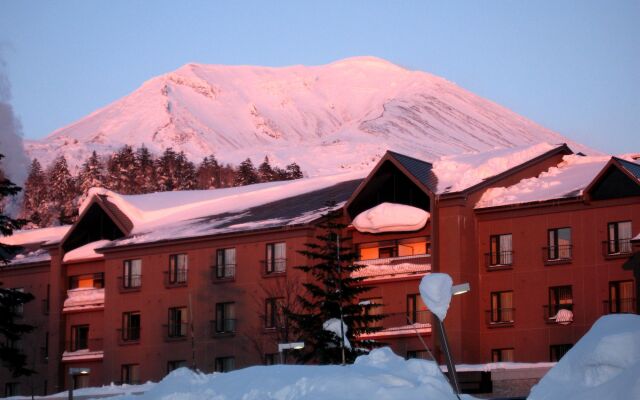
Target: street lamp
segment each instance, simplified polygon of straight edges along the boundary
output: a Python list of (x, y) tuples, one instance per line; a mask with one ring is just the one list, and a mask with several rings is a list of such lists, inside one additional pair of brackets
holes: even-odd
[(289, 343), (279, 343), (278, 346), (278, 351), (280, 355), (280, 363), (284, 365), (284, 351), (287, 350), (292, 350), (290, 349), (298, 350), (303, 349), (305, 345), (304, 342), (291, 342)]
[(87, 375), (91, 372), (91, 368), (69, 368), (69, 374), (71, 378), (68, 395), (68, 400), (73, 400), (73, 391), (75, 388), (75, 384), (77, 376), (86, 375)]

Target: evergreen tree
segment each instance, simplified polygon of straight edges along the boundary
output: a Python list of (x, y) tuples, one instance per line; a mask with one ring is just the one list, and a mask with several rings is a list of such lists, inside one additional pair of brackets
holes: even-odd
[(303, 174), (298, 164), (294, 162), (286, 166), (287, 178), (287, 179), (292, 180), (299, 179), (303, 178)]
[(258, 173), (253, 164), (250, 158), (248, 158), (241, 163), (236, 173), (234, 180), (234, 186), (242, 186), (257, 183), (259, 182)]
[(31, 164), (29, 174), (25, 182), (25, 189), (21, 214), (22, 217), (30, 221), (37, 226), (45, 226), (50, 220), (47, 207), (47, 186), (45, 183), (45, 174), (38, 160), (34, 158)]
[(237, 172), (230, 164), (226, 164), (223, 166), (221, 166), (219, 176), (220, 176), (219, 187), (221, 188), (225, 188), (234, 186), (234, 183)]
[(269, 182), (277, 180), (277, 176), (275, 172), (270, 164), (268, 156), (265, 156), (263, 163), (259, 165), (258, 172), (260, 182)]
[(214, 155), (210, 155), (212, 156), (205, 157), (198, 167), (196, 174), (196, 187), (199, 189), (211, 189), (215, 188), (220, 187), (220, 176), (221, 168), (216, 159)]
[(94, 187), (105, 187), (105, 173), (103, 164), (95, 151), (93, 151), (91, 155), (83, 165), (78, 177), (78, 183), (81, 196), (79, 202), (80, 204), (85, 199), (89, 190)]
[(288, 174), (286, 170), (277, 166), (273, 168), (274, 174), (274, 180), (279, 181), (288, 180), (289, 178)]
[(188, 160), (184, 152), (181, 151), (176, 158), (176, 172), (177, 190), (190, 190), (195, 189), (196, 185), (196, 172), (194, 164)]
[(126, 194), (132, 194), (136, 192), (136, 162), (135, 155), (131, 146), (125, 145), (116, 153), (110, 159), (108, 167), (108, 176), (109, 188), (117, 193)]
[[(4, 288), (0, 281), (0, 362), (16, 377), (23, 375), (29, 375), (34, 372), (26, 367), (26, 356), (16, 344), (23, 335), (33, 330), (33, 326), (17, 322), (21, 306), (33, 299), (33, 295), (15, 290)], [(13, 219), (3, 214), (4, 210), (0, 207), (0, 233), (5, 236), (11, 235), (14, 229), (19, 229), (27, 221)], [(0, 173), (0, 204), (3, 204), (4, 197), (16, 195), (21, 189), (4, 177), (4, 173)], [(13, 251), (10, 247), (0, 243), (0, 268), (7, 264), (7, 256)], [(4, 157), (1, 153), (0, 160)]]
[(77, 210), (74, 203), (76, 196), (76, 189), (74, 180), (69, 171), (65, 157), (61, 154), (54, 162), (47, 173), (50, 188), (48, 198), (51, 203), (54, 214), (61, 224), (68, 224), (72, 223), (74, 218), (77, 214)]
[[(341, 216), (340, 209), (328, 212), (317, 226), (319, 233), (314, 242), (305, 244), (306, 249), (299, 252), (310, 261), (311, 265), (296, 267), (308, 274), (307, 283), (304, 283), (305, 293), (298, 297), (303, 312), (287, 311), (305, 345), (304, 351), (300, 353), (300, 360), (304, 362), (312, 360), (321, 364), (338, 363), (342, 362), (342, 338), (334, 333), (323, 329), (323, 324), (332, 319), (343, 320), (347, 328), (344, 335), (352, 347), (344, 346), (345, 361), (352, 362), (360, 353), (359, 349), (373, 345), (370, 343), (358, 342), (357, 337), (363, 333), (371, 333), (381, 329), (371, 325), (385, 317), (382, 315), (373, 315), (368, 311), (380, 305), (371, 304), (365, 305), (359, 303), (360, 296), (373, 288), (362, 284), (363, 278), (352, 277), (352, 274), (363, 267), (353, 264), (356, 254), (347, 246), (340, 242), (340, 232), (347, 227), (338, 221)], [(327, 204), (330, 209), (335, 207), (335, 201)]]
[(135, 182), (135, 193), (150, 193), (157, 190), (156, 175), (156, 171), (154, 165), (154, 161), (153, 157), (147, 148), (144, 146), (136, 149), (135, 160), (136, 165)]
[(176, 168), (177, 160), (176, 162), (177, 155), (172, 148), (167, 148), (159, 159), (157, 159), (155, 164), (156, 177), (159, 191), (173, 191), (178, 187), (178, 183), (176, 179)]

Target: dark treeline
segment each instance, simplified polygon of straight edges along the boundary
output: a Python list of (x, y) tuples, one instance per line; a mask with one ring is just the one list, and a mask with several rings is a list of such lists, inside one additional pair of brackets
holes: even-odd
[(78, 209), (91, 187), (103, 187), (121, 194), (141, 194), (162, 191), (209, 189), (232, 187), (264, 182), (298, 179), (304, 177), (301, 169), (295, 162), (282, 168), (270, 164), (268, 157), (256, 168), (249, 157), (236, 167), (230, 164), (219, 163), (214, 155), (207, 156), (197, 165), (190, 161), (183, 152), (176, 153), (172, 148), (167, 148), (161, 156), (155, 158), (145, 146), (134, 150), (131, 146), (125, 146), (116, 153), (103, 157), (97, 155), (95, 150), (81, 167), (76, 177), (71, 174), (64, 156), (57, 157), (48, 169), (44, 170), (37, 159), (32, 160), (28, 177), (24, 185), (24, 199), (20, 216), (30, 221), (29, 227), (43, 227), (74, 222), (78, 214)]

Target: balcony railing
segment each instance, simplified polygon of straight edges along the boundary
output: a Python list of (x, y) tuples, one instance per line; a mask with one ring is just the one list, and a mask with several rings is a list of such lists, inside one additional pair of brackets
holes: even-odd
[(512, 326), (515, 322), (515, 308), (500, 308), (496, 309), (486, 310), (485, 314), (486, 316), (486, 323), (489, 327), (504, 326)]
[(73, 341), (67, 341), (65, 344), (65, 351), (69, 352), (88, 351), (86, 352), (103, 351), (103, 338), (92, 338), (90, 339), (79, 340)]
[(613, 301), (607, 299), (603, 303), (603, 310), (604, 314), (634, 313), (637, 313), (636, 306), (636, 298), (624, 298)]
[(43, 346), (41, 347), (40, 348), (40, 362), (44, 364), (48, 363), (48, 348)]
[(362, 339), (367, 339), (414, 336), (418, 334), (429, 334), (431, 331), (431, 312), (427, 310), (408, 314), (404, 312), (387, 314), (384, 319), (371, 323), (369, 327), (382, 328), (376, 332), (359, 335)]
[(214, 280), (230, 280), (235, 278), (236, 264), (221, 264), (213, 267), (213, 272), (214, 272), (213, 276)]
[(624, 257), (632, 253), (632, 249), (631, 238), (626, 238), (628, 239), (623, 239), (603, 241), (602, 244), (603, 254), (605, 258), (609, 258)]
[(214, 320), (210, 321), (211, 323), (211, 328), (212, 336), (223, 334), (228, 334), (236, 332), (236, 319), (223, 319), (221, 320)]
[(286, 258), (276, 258), (272, 259), (261, 260), (264, 267), (264, 271), (265, 275), (281, 274), (286, 272)]
[(42, 299), (42, 311), (43, 315), (49, 315), (50, 309), (50, 301), (47, 297), (46, 299)]
[(419, 255), (413, 255), (374, 259), (356, 261), (354, 263), (363, 267), (352, 273), (352, 277), (357, 277), (372, 278), (372, 279), (390, 276), (403, 276), (415, 274), (423, 274), (431, 271), (431, 256), (428, 254), (423, 254)]
[(141, 329), (140, 327), (129, 327), (127, 328), (117, 329), (118, 335), (118, 343), (123, 344), (136, 343), (140, 341)]
[(181, 323), (176, 323), (164, 324), (163, 326), (165, 334), (165, 340), (178, 340), (187, 338), (188, 326), (189, 325), (186, 321)]
[(556, 324), (565, 325), (573, 322), (573, 304), (554, 304), (543, 306), (543, 317), (545, 321), (549, 324)]
[(512, 268), (514, 259), (514, 251), (502, 251), (495, 253), (485, 253), (486, 264), (487, 270), (491, 270), (506, 269)]
[(557, 246), (543, 247), (542, 252), (543, 261), (545, 265), (550, 265), (568, 263), (572, 262), (572, 245), (559, 245)]
[(165, 287), (169, 288), (176, 287), (187, 286), (187, 269), (179, 269), (171, 271), (164, 271), (165, 277)]
[(119, 286), (120, 292), (140, 291), (142, 284), (142, 275), (125, 275), (118, 277), (119, 282)]

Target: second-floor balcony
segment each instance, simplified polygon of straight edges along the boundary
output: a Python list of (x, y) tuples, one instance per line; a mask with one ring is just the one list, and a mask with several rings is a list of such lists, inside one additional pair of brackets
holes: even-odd
[(105, 292), (104, 288), (80, 288), (76, 289), (67, 290), (67, 299), (64, 301), (63, 312), (74, 312), (87, 311), (104, 308), (104, 304)]
[(103, 342), (103, 338), (80, 338), (65, 343), (65, 351), (63, 352), (62, 359), (63, 362), (86, 361), (98, 359), (102, 359), (104, 354)]
[(372, 259), (356, 261), (353, 263), (363, 267), (358, 270), (353, 272), (351, 276), (365, 278), (369, 280), (401, 278), (414, 275), (422, 275), (431, 271), (431, 256), (428, 254), (421, 254), (419, 255), (399, 256), (395, 257)]
[(636, 306), (636, 298), (622, 298), (615, 300), (605, 300), (603, 303), (603, 314), (615, 314), (630, 313), (634, 314), (637, 313)]
[(378, 329), (374, 332), (361, 334), (359, 339), (380, 339), (389, 338), (408, 337), (420, 335), (426, 335), (431, 334), (431, 312), (427, 310), (425, 311), (419, 311), (412, 313), (395, 313), (387, 314), (384, 319), (371, 324), (371, 326)]

